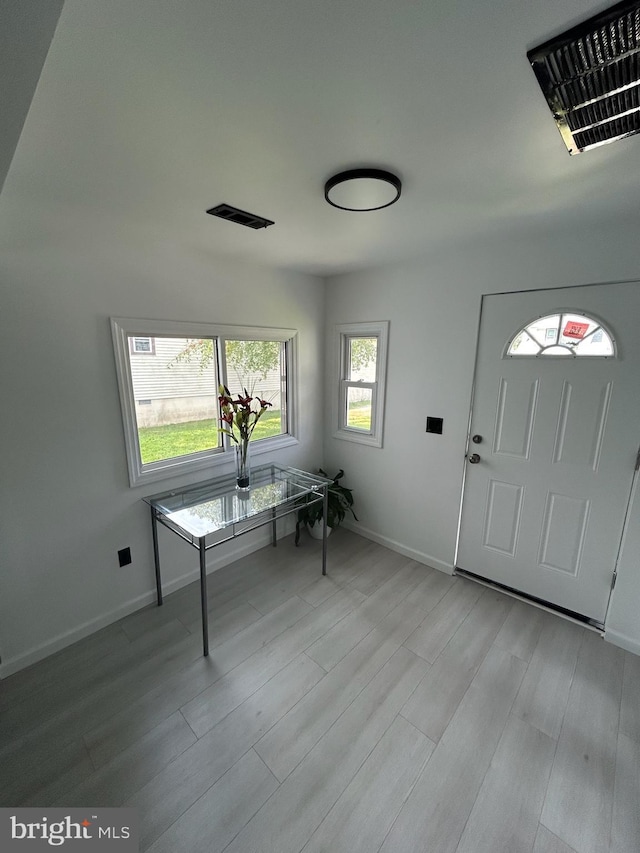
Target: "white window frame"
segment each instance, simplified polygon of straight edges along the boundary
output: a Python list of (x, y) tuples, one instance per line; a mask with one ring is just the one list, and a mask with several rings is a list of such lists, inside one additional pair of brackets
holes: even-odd
[(252, 442), (251, 451), (253, 457), (298, 444), (297, 397), (297, 330), (287, 329), (125, 318), (110, 318), (124, 433), (127, 462), (131, 488), (177, 476), (232, 463), (234, 458), (230, 440), (225, 437), (216, 448), (175, 458), (144, 464), (141, 459), (131, 369), (129, 340), (130, 336), (151, 337), (212, 338), (217, 347), (221, 381), (225, 381), (226, 369), (224, 344), (226, 340), (276, 340), (286, 344), (286, 398), (282, 401), (286, 407), (287, 433)]
[[(389, 321), (340, 324), (335, 326), (334, 350), (337, 363), (337, 392), (334, 396), (335, 404), (334, 422), (336, 426), (333, 436), (337, 438), (374, 447), (381, 448), (383, 443), (383, 432)], [(371, 382), (355, 381), (347, 379), (349, 364), (349, 344), (352, 339), (377, 337), (376, 381)], [(369, 432), (347, 426), (346, 417), (346, 405), (348, 389), (352, 387), (357, 388), (372, 388), (372, 423)]]

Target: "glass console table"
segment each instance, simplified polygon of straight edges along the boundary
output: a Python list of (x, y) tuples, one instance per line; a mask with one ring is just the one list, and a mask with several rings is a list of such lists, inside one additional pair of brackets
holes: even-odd
[(203, 645), (204, 656), (208, 655), (208, 622), (206, 576), (206, 551), (266, 524), (272, 524), (272, 545), (276, 546), (276, 520), (297, 511), (303, 503), (323, 503), (322, 574), (326, 575), (327, 539), (326, 521), (329, 480), (297, 469), (270, 464), (254, 468), (251, 474), (251, 488), (246, 491), (236, 489), (236, 474), (223, 476), (178, 489), (146, 497), (144, 501), (150, 506), (158, 606), (163, 603), (157, 528), (158, 522), (199, 550)]

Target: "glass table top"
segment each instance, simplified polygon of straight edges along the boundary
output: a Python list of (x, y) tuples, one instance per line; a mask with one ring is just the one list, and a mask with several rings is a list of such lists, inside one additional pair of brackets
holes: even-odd
[(247, 492), (236, 489), (236, 474), (227, 475), (189, 486), (146, 497), (144, 501), (150, 505), (168, 521), (180, 528), (191, 536), (199, 538), (249, 520), (263, 513), (288, 503), (294, 504), (296, 500), (307, 495), (321, 497), (324, 488), (330, 481), (320, 476), (295, 469), (270, 464), (251, 469), (251, 487)]

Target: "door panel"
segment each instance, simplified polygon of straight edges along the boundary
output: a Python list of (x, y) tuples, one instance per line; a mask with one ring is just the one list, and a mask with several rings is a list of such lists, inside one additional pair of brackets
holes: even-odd
[(540, 567), (561, 571), (574, 576), (577, 574), (584, 543), (590, 505), (590, 501), (570, 496), (549, 492), (547, 496), (543, 520), (540, 552), (538, 563)]
[(593, 471), (597, 472), (607, 421), (612, 390), (612, 382), (606, 382), (601, 388), (598, 395), (598, 388), (592, 387), (582, 388), (576, 387), (569, 381), (565, 380), (562, 388), (553, 458), (554, 463), (561, 463), (577, 465), (590, 465)]
[(538, 395), (538, 381), (519, 381), (515, 379), (508, 381), (501, 376), (498, 397), (497, 414), (494, 435), (494, 453), (522, 459), (528, 459), (530, 454), (530, 448), (536, 411)]
[(515, 484), (490, 480), (486, 508), (484, 546), (512, 557), (515, 556), (515, 552), (520, 522), (522, 503), (523, 487)]
[[(470, 433), (485, 436), (480, 444), (469, 444), (469, 453), (478, 452), (481, 460), (466, 470), (457, 566), (600, 622), (604, 621), (640, 437), (640, 347), (636, 321), (640, 314), (640, 285), (633, 283), (495, 295), (484, 297)], [(616, 338), (618, 353), (616, 358), (558, 356), (504, 357), (505, 344), (522, 327), (536, 318), (569, 310), (585, 312), (603, 320)]]

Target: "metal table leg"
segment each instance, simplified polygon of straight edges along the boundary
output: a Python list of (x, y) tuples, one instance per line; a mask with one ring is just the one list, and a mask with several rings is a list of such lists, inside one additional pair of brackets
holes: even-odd
[(158, 543), (157, 522), (154, 507), (151, 507), (152, 534), (153, 540), (154, 559), (157, 595), (157, 603), (160, 607), (163, 603), (163, 599), (161, 577), (160, 571), (159, 550)]
[(209, 652), (207, 592), (206, 567), (206, 561), (205, 538), (201, 537), (199, 541), (200, 571), (201, 599), (202, 621), (203, 643), (203, 652), (204, 656), (208, 656)]

